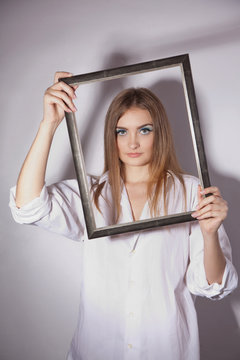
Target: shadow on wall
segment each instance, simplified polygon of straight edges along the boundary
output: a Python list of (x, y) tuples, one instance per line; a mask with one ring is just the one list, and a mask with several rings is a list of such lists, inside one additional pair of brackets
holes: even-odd
[[(239, 43), (240, 35), (239, 19), (237, 19), (236, 22), (231, 21), (229, 24), (225, 24), (220, 27), (218, 23), (217, 27), (213, 26), (215, 25), (205, 28), (205, 34), (192, 33), (188, 31), (179, 33), (177, 37), (175, 33), (171, 38), (167, 37), (163, 43), (162, 39), (158, 42), (161, 44), (159, 48), (159, 52), (163, 54), (182, 54), (184, 49), (191, 50), (191, 51), (204, 49), (204, 51), (209, 48), (220, 46), (228, 45), (230, 43)], [(151, 39), (148, 40), (148, 53), (156, 53), (156, 39), (154, 38), (151, 44)]]
[[(204, 360), (233, 360), (240, 359), (239, 332), (237, 322), (231, 304), (231, 299), (240, 304), (240, 295), (238, 290), (233, 294), (219, 302), (201, 298), (197, 298), (196, 305), (199, 324), (201, 351), (201, 358)], [(197, 175), (196, 165), (193, 153), (193, 149), (186, 108), (184, 94), (181, 82), (170, 79), (156, 82), (150, 88), (161, 100), (166, 109), (172, 127), (177, 155), (181, 165), (186, 172)], [(224, 197), (230, 204), (229, 216), (225, 222), (226, 229), (232, 244), (234, 264), (238, 265), (236, 270), (240, 273), (239, 243), (236, 234), (238, 234), (238, 222), (237, 215), (239, 211), (240, 195), (239, 191), (240, 185), (238, 181), (232, 178), (227, 177), (215, 171), (213, 165), (208, 163), (211, 183), (219, 187)], [(102, 82), (99, 91), (98, 97), (95, 101), (96, 105), (86, 120), (88, 125), (85, 132), (82, 137), (82, 148), (86, 148), (88, 140), (96, 124), (95, 120), (99, 111), (105, 102), (112, 98), (114, 94), (118, 93), (126, 87), (124, 78), (120, 79)], [(125, 54), (114, 53), (104, 65), (103, 69), (120, 66), (129, 65), (128, 58)], [(71, 158), (68, 163), (62, 176), (65, 178), (71, 178), (75, 176)], [(203, 138), (205, 141), (205, 150), (207, 135), (205, 128), (204, 114), (200, 107), (199, 112)]]
[[(232, 303), (240, 304), (240, 292), (237, 288), (234, 293), (220, 301), (212, 301), (198, 297), (196, 303), (199, 324), (202, 359), (207, 360), (235, 360), (240, 359), (240, 347), (239, 340), (240, 336), (239, 325), (239, 320), (237, 322), (233, 309)], [(239, 231), (239, 214), (240, 192), (239, 193), (240, 184), (238, 180), (224, 175), (216, 171), (213, 164), (208, 161), (208, 165), (211, 184), (215, 185), (219, 187), (223, 196), (227, 201), (229, 205), (229, 211), (228, 216), (224, 223), (225, 228), (229, 237), (231, 243), (233, 255), (233, 262), (239, 275), (240, 273), (240, 245), (238, 237)], [(197, 94), (202, 133), (205, 140), (206, 157), (208, 158), (207, 147), (207, 120), (204, 119), (204, 111), (201, 107), (201, 96)], [(240, 314), (237, 315), (239, 319)]]
[[(226, 360), (224, 359), (233, 360), (240, 359), (240, 348), (239, 339), (240, 337), (239, 324), (234, 313), (232, 304), (236, 303), (240, 305), (240, 292), (237, 288), (234, 293), (220, 301), (213, 301), (203, 298), (198, 297), (196, 301), (196, 307), (198, 315), (202, 359), (207, 360)], [(237, 227), (238, 221), (236, 214), (239, 214), (239, 203), (240, 199), (239, 192), (239, 182), (233, 179), (224, 176), (212, 170), (209, 165), (212, 184), (216, 185), (220, 188), (222, 193), (229, 203), (230, 204), (230, 208), (228, 217), (224, 223), (225, 228), (227, 232), (231, 242), (233, 253), (233, 262), (239, 275), (240, 272), (239, 243), (236, 234), (238, 234)], [(238, 320), (240, 315), (238, 314)]]
[(191, 134), (189, 124), (187, 111), (185, 101), (185, 97), (183, 89), (182, 83), (176, 80), (169, 79), (169, 80), (160, 81), (151, 86), (150, 88), (159, 98), (163, 104), (167, 113), (168, 118), (171, 125), (177, 157), (180, 163), (183, 170), (187, 173), (198, 177)]

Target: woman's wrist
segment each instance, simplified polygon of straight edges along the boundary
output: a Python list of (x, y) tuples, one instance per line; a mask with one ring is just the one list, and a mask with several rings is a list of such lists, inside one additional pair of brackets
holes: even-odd
[(203, 231), (202, 229), (202, 232), (203, 238), (205, 242), (218, 242), (218, 231), (209, 232), (207, 231)]
[(54, 135), (57, 128), (59, 124), (58, 124), (54, 122), (47, 121), (44, 117), (40, 124), (39, 128), (39, 132), (43, 132), (45, 135), (46, 136), (50, 136), (52, 138)]

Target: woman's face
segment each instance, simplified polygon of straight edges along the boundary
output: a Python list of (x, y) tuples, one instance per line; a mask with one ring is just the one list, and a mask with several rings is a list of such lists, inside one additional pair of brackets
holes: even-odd
[(152, 159), (154, 134), (153, 123), (150, 113), (146, 110), (136, 107), (132, 107), (124, 113), (124, 114), (119, 120), (117, 124), (116, 132), (117, 144), (119, 155), (120, 160), (126, 165), (133, 166), (144, 166), (150, 163), (151, 159)]

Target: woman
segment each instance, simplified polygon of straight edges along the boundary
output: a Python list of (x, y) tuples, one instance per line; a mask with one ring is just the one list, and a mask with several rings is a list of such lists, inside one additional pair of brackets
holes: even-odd
[(79, 321), (68, 356), (68, 360), (120, 360), (125, 359), (148, 360), (190, 360), (199, 359), (199, 345), (196, 313), (191, 293), (213, 299), (220, 299), (230, 293), (237, 285), (237, 274), (231, 262), (231, 248), (225, 232), (221, 225), (227, 214), (227, 205), (216, 186), (201, 190), (197, 179), (183, 174), (176, 160), (169, 126), (163, 106), (153, 93), (145, 89), (131, 89), (121, 92), (113, 101), (107, 113), (105, 129), (105, 173), (96, 181), (90, 179), (97, 226), (103, 226), (113, 222), (126, 222), (169, 213), (174, 213), (196, 209), (193, 215), (198, 221), (134, 233), (125, 234), (88, 241), (76, 181), (68, 180), (48, 187), (44, 185), (47, 160), (53, 136), (64, 115), (64, 111), (76, 111), (73, 101), (75, 97), (75, 89), (57, 80), (61, 77), (72, 76), (68, 73), (56, 73), (54, 85), (47, 89), (44, 98), (44, 115), (36, 138), (24, 163), (18, 179), (16, 191), (12, 190), (10, 204), (15, 220), (21, 223), (32, 223), (79, 241), (81, 246), (80, 299)]

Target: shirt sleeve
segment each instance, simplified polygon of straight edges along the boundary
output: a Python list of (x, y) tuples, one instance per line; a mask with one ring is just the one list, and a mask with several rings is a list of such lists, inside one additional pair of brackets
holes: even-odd
[[(204, 265), (204, 242), (201, 230), (198, 221), (193, 221), (190, 226), (190, 262), (187, 270), (186, 279), (187, 285), (190, 292), (195, 295), (204, 296), (213, 300), (221, 299), (229, 294), (237, 287), (238, 279), (237, 273), (232, 263), (232, 257), (231, 246), (227, 235), (222, 224), (220, 227), (218, 233), (219, 242), (226, 261), (226, 264), (221, 284), (215, 283), (209, 284), (207, 280)], [(192, 209), (195, 209), (197, 201), (194, 197)], [(195, 194), (196, 195), (197, 188), (194, 190)]]
[(232, 263), (231, 248), (229, 240), (222, 225), (218, 232), (219, 240), (222, 250), (226, 260), (226, 264), (221, 284), (215, 283), (209, 284), (206, 278), (203, 255), (204, 255), (203, 248), (203, 239), (199, 225), (196, 222), (192, 227), (192, 232), (190, 242), (190, 263), (188, 267), (186, 278), (188, 288), (192, 294), (200, 296), (204, 296), (213, 300), (217, 300), (222, 298), (226, 296), (232, 292), (237, 286), (238, 281), (238, 277), (235, 269)]
[(84, 218), (82, 208), (81, 201), (76, 180), (67, 180), (48, 186), (44, 186), (39, 197), (36, 198), (27, 204), (20, 208), (16, 207), (15, 198), (16, 186), (10, 190), (10, 200), (9, 204), (14, 220), (21, 224), (33, 224), (55, 233), (62, 235), (74, 240), (79, 240), (83, 237), (85, 226)]

